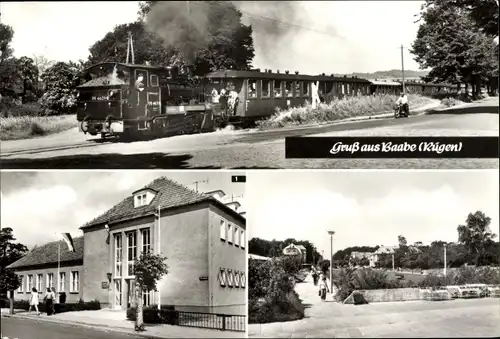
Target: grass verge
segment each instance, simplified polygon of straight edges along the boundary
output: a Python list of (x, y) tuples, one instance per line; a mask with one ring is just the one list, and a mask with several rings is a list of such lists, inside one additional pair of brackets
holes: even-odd
[[(277, 108), (275, 113), (269, 118), (257, 122), (258, 128), (262, 130), (296, 125), (331, 122), (348, 118), (363, 116), (369, 116), (392, 111), (397, 97), (393, 95), (375, 95), (372, 96), (345, 97), (341, 99), (336, 99), (327, 104), (323, 103), (314, 109), (308, 104), (301, 107), (295, 107), (287, 109)], [(419, 95), (409, 94), (410, 109), (419, 107), (432, 103), (433, 99)]]
[(0, 140), (7, 140), (26, 139), (55, 133), (70, 129), (77, 126), (77, 121), (75, 115), (47, 116), (18, 116), (0, 117)]

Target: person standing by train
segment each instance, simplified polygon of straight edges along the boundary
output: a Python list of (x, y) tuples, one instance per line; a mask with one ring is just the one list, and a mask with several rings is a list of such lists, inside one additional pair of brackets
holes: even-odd
[(319, 294), (320, 296), (322, 301), (324, 301), (326, 300), (326, 296), (329, 291), (329, 290), (327, 282), (326, 277), (323, 275), (319, 285)]

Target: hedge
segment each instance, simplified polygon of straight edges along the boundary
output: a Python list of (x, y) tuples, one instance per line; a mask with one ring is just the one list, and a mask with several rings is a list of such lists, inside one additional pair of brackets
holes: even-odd
[[(77, 311), (94, 310), (100, 310), (101, 308), (100, 302), (97, 300), (86, 302), (81, 300), (77, 303), (56, 303), (54, 306), (56, 313), (60, 313)], [(25, 300), (14, 300), (14, 309), (20, 309), (28, 311), (29, 307), (29, 301)], [(10, 308), (10, 303), (9, 299), (1, 299), (2, 304), (1, 308)], [(46, 312), (46, 307), (45, 303), (41, 303), (37, 306), (40, 312)]]
[[(179, 312), (175, 310), (175, 306), (171, 305), (161, 305), (161, 309), (159, 311), (157, 305), (150, 305), (152, 306), (143, 307), (143, 319), (144, 323), (153, 324), (161, 324), (178, 325)], [(127, 308), (126, 316), (128, 320), (134, 321), (136, 320), (137, 310), (135, 307)]]

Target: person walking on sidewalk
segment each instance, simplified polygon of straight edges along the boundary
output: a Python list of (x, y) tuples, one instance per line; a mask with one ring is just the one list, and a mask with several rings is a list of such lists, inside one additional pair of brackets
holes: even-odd
[(322, 302), (326, 300), (326, 296), (329, 291), (328, 285), (325, 276), (323, 276), (320, 282), (319, 287), (319, 294), (321, 298)]
[(52, 292), (49, 287), (48, 289), (47, 287), (47, 291), (44, 298), (45, 302), (46, 310), (47, 315), (49, 316), (53, 314), (53, 307), (54, 297)]
[(37, 313), (37, 315), (41, 315), (40, 314), (38, 307), (39, 301), (39, 297), (37, 289), (34, 287), (33, 286), (30, 298), (30, 303), (28, 311), (28, 313), (29, 315), (33, 306)]
[(56, 312), (56, 304), (58, 304), (58, 300), (56, 291), (55, 287), (52, 287), (51, 290), (53, 296), (52, 313), (53, 314), (57, 313)]

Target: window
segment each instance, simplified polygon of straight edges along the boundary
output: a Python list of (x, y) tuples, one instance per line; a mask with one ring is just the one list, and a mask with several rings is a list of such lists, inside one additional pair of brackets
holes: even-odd
[(284, 83), (285, 87), (285, 93), (286, 97), (293, 97), (293, 92), (292, 87), (293, 89), (292, 83), (291, 81), (287, 81)]
[(42, 286), (43, 274), (37, 274), (36, 283), (36, 287), (38, 291), (38, 292), (42, 292)]
[(47, 276), (47, 283), (46, 287), (49, 288), (55, 287), (54, 286), (54, 274), (52, 273), (48, 273)]
[(144, 194), (138, 195), (137, 198), (137, 207), (146, 205), (147, 203), (147, 196), (145, 192)]
[(151, 304), (151, 291), (143, 291), (143, 306), (150, 306)]
[(269, 80), (261, 80), (261, 97), (264, 98), (269, 98), (270, 96), (270, 87), (271, 81)]
[(136, 259), (137, 255), (137, 236), (135, 231), (127, 234), (128, 242), (128, 256), (127, 254), (128, 267), (127, 265), (128, 270), (127, 275), (132, 277), (133, 273), (133, 269), (134, 261)]
[(151, 248), (151, 242), (150, 233), (150, 229), (143, 229), (142, 231), (141, 229), (142, 247), (142, 252), (150, 252)]
[(21, 282), (19, 287), (18, 289), (18, 293), (20, 293), (24, 292), (24, 276), (22, 275), (19, 276), (20, 282)]
[(295, 81), (295, 97), (300, 97), (301, 93), (301, 84), (303, 84), (299, 81)]
[(65, 291), (65, 272), (60, 272), (59, 277), (59, 285), (58, 289), (60, 293), (61, 292)]
[(230, 269), (228, 270), (227, 279), (227, 284), (229, 287), (233, 287), (234, 283), (234, 279), (232, 270)]
[(158, 77), (157, 75), (151, 75), (150, 77), (150, 81), (151, 87), (158, 87), (158, 82), (159, 84)]
[(246, 284), (246, 281), (245, 272), (240, 272), (240, 286), (243, 288), (245, 288)]
[(225, 287), (227, 283), (227, 279), (225, 269), (221, 267), (218, 275), (218, 279), (220, 284), (220, 286)]
[(282, 84), (283, 82), (279, 80), (275, 80), (273, 83), (273, 94), (275, 98), (281, 98), (283, 93), (282, 90)]
[(122, 275), (122, 238), (121, 234), (116, 234), (115, 237), (115, 276), (117, 277), (121, 277)]
[(234, 230), (234, 242), (236, 246), (239, 246), (240, 239), (239, 234), (239, 230), (235, 225)]
[(226, 241), (227, 238), (226, 233), (226, 225), (224, 220), (221, 220), (220, 229), (220, 236), (221, 240)]
[(227, 235), (228, 233), (228, 237), (227, 241), (232, 244), (233, 242), (233, 236), (232, 225), (230, 224), (228, 224), (228, 230)]
[(240, 233), (240, 247), (244, 249), (246, 244), (245, 233), (246, 232), (242, 229)]
[(303, 96), (309, 96), (309, 82), (303, 82)]
[(240, 273), (239, 271), (235, 271), (234, 274), (234, 287), (238, 288), (239, 286), (240, 288)]
[(71, 274), (70, 292), (77, 293), (75, 292), (79, 292), (79, 272), (77, 271), (72, 271)]
[(136, 82), (141, 82), (146, 87), (149, 85), (147, 84), (148, 78), (148, 72), (144, 70), (137, 69), (135, 70), (135, 74), (136, 84), (138, 83)]
[(249, 79), (248, 82), (247, 92), (248, 91), (247, 97), (250, 98), (257, 98), (257, 81), (252, 79)]
[(33, 284), (33, 275), (28, 275), (26, 290), (27, 292), (31, 292), (32, 287), (34, 287)]

